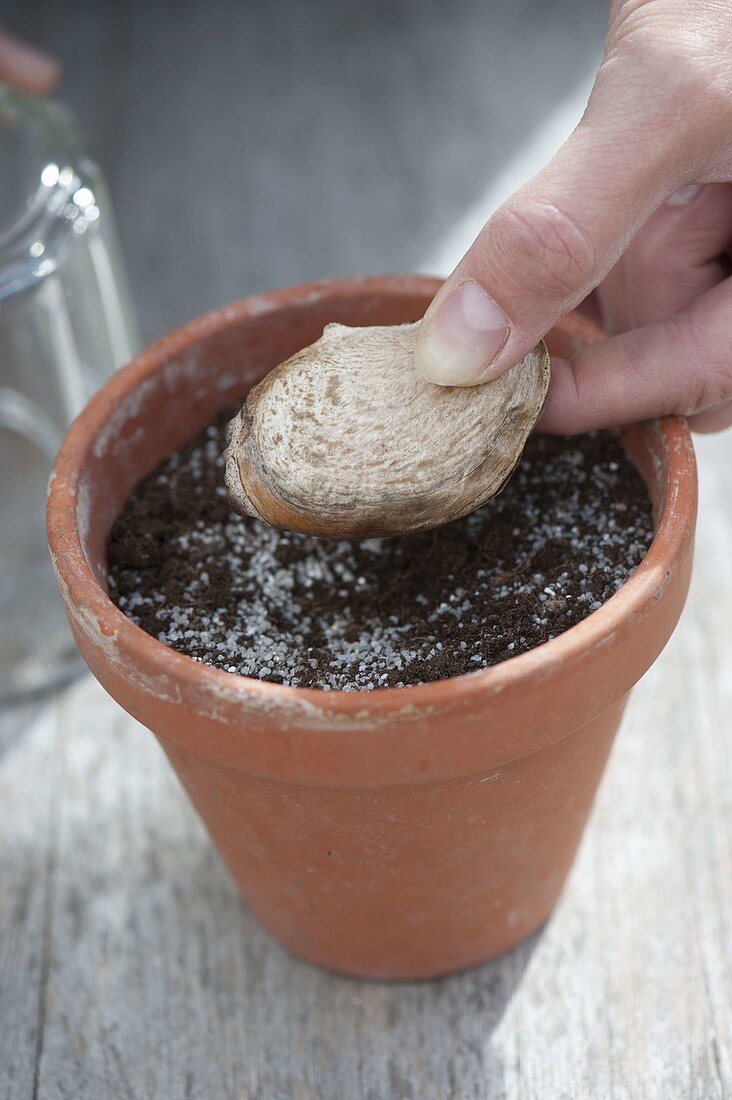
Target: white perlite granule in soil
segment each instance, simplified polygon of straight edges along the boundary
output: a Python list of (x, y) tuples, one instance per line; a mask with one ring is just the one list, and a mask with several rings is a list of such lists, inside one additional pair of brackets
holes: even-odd
[(213, 426), (151, 474), (130, 499), (109, 540), (110, 594), (127, 616), (165, 644), (226, 671), (285, 684), (351, 691), (419, 683), (485, 667), (545, 642), (595, 610), (621, 586), (644, 555), (652, 538), (650, 505), (642, 481), (613, 438), (603, 433), (568, 441), (535, 436), (504, 493), (468, 517), (437, 531), (405, 538), (336, 542), (280, 532), (229, 511), (223, 484), (222, 429)]

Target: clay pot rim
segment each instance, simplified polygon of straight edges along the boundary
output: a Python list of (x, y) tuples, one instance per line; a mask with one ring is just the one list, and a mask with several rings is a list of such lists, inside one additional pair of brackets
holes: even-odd
[[(669, 564), (676, 559), (693, 532), (696, 494), (696, 465), (690, 430), (684, 418), (669, 417), (647, 423), (658, 445), (658, 461), (666, 461), (668, 474), (666, 492), (654, 539), (642, 562), (624, 585), (595, 612), (557, 637), (498, 665), (423, 685), (400, 688), (378, 688), (368, 692), (313, 689), (280, 685), (219, 670), (174, 651), (132, 623), (113, 602), (95, 577), (87, 560), (77, 519), (78, 490), (87, 456), (121, 403), (150, 376), (197, 343), (243, 320), (307, 304), (337, 292), (340, 301), (370, 293), (382, 297), (391, 289), (403, 294), (433, 295), (441, 281), (409, 274), (323, 280), (255, 295), (215, 309), (160, 338), (119, 371), (98, 392), (74, 421), (60, 448), (49, 484), (47, 510), (48, 539), (54, 565), (68, 608), (74, 608), (78, 624), (104, 648), (113, 647), (136, 667), (146, 668), (172, 682), (184, 682), (200, 701), (211, 698), (248, 708), (259, 700), (287, 707), (314, 707), (324, 717), (367, 720), (372, 715), (408, 709), (425, 712), (479, 696), (493, 695), (546, 676), (586, 651), (610, 643), (619, 625), (648, 608), (659, 596)], [(603, 331), (586, 318), (574, 312), (555, 327), (580, 342), (594, 342), (605, 337)]]

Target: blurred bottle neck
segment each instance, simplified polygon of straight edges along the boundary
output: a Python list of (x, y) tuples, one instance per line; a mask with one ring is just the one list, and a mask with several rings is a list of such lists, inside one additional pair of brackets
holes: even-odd
[(3, 168), (0, 178), (0, 300), (7, 299), (36, 285), (59, 268), (68, 249), (95, 226), (100, 218), (99, 191), (103, 186), (98, 167), (85, 155), (74, 117), (66, 107), (54, 101), (32, 98), (0, 85), (0, 162)]

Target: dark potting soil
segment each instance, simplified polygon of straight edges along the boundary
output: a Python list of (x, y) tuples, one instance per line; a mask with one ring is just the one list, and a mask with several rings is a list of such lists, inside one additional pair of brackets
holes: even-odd
[(570, 439), (533, 436), (504, 493), (469, 516), (434, 531), (402, 538), (336, 542), (276, 531), (261, 523), (231, 513), (223, 483), (224, 418), (203, 431), (142, 480), (114, 525), (108, 543), (110, 596), (132, 621), (172, 648), (220, 669), (278, 683), (317, 688), (359, 690), (424, 683), (474, 671), (525, 652), (577, 624), (617, 591), (644, 556), (652, 537), (651, 507), (642, 479), (613, 436), (603, 432)]

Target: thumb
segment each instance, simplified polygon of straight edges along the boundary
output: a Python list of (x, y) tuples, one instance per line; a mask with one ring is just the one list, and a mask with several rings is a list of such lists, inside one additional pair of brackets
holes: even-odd
[(575, 307), (603, 278), (653, 211), (679, 186), (680, 136), (655, 123), (641, 124), (638, 113), (647, 110), (636, 90), (632, 96), (614, 79), (613, 86), (600, 92), (597, 84), (581, 123), (549, 164), (496, 211), (430, 305), (419, 332), (415, 356), (416, 369), (427, 379), (441, 385), (471, 386), (494, 378), (523, 358), (559, 317)]

